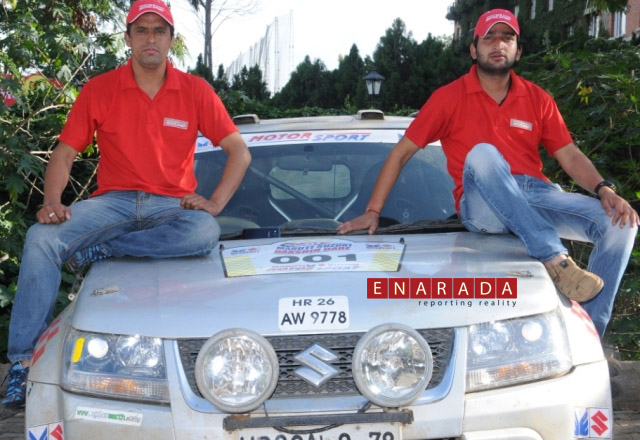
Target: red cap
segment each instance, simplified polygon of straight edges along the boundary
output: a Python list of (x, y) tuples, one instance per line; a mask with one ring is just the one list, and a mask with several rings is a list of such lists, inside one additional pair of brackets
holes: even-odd
[(146, 13), (154, 13), (158, 15), (168, 22), (170, 26), (174, 27), (174, 21), (170, 9), (160, 0), (137, 0), (132, 6), (127, 16), (126, 23), (128, 25), (135, 21), (142, 15)]
[(484, 37), (495, 24), (499, 23), (503, 23), (511, 27), (517, 35), (520, 35), (520, 29), (516, 17), (511, 11), (503, 9), (493, 9), (482, 14), (478, 20), (474, 31), (473, 40), (477, 37)]

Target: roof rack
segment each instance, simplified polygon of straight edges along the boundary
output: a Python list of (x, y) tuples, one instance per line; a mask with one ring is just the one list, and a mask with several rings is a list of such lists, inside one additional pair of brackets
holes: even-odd
[(233, 116), (232, 120), (236, 125), (253, 124), (258, 124), (260, 121), (259, 117), (255, 114), (245, 114), (241, 115)]
[(384, 113), (380, 110), (374, 109), (370, 109), (368, 110), (360, 110), (357, 112), (356, 119), (361, 120), (384, 120)]

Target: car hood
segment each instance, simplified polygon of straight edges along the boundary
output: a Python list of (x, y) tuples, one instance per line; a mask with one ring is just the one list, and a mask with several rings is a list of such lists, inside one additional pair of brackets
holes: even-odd
[[(228, 268), (223, 263), (222, 250), (267, 250), (266, 261), (273, 246), (288, 241), (285, 237), (224, 242), (207, 257), (166, 259), (122, 258), (95, 263), (87, 275), (74, 305), (72, 325), (81, 330), (120, 334), (134, 334), (167, 338), (191, 338), (208, 337), (221, 330), (231, 328), (248, 328), (264, 335), (287, 333), (281, 327), (282, 312), (279, 308), (280, 298), (345, 296), (349, 310), (349, 327), (339, 331), (360, 332), (382, 323), (397, 322), (416, 328), (454, 327), (542, 313), (557, 307), (559, 301), (555, 288), (542, 264), (528, 256), (519, 239), (511, 235), (501, 236), (456, 232), (436, 234), (351, 236), (330, 239), (346, 241), (356, 246), (371, 246), (399, 245), (402, 249), (397, 270), (282, 273), (228, 276)], [(367, 299), (367, 280), (371, 278), (517, 278), (517, 300), (465, 300)], [(337, 331), (330, 326), (307, 333)]]

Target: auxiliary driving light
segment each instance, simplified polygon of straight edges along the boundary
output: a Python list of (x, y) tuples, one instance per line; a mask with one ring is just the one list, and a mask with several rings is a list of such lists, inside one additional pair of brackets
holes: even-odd
[(355, 348), (352, 363), (352, 369), (356, 385), (362, 394), (373, 403), (383, 407), (397, 407), (409, 405), (423, 393), (431, 377), (433, 369), (433, 360), (429, 345), (417, 331), (407, 326), (400, 324), (385, 324), (373, 328), (362, 337)]
[(220, 409), (233, 413), (243, 413), (248, 412), (260, 406), (273, 392), (276, 387), (279, 373), (277, 356), (274, 349), (264, 337), (252, 331), (244, 329), (229, 329), (220, 332), (211, 337), (202, 347), (197, 357), (195, 373), (198, 387), (204, 397)]

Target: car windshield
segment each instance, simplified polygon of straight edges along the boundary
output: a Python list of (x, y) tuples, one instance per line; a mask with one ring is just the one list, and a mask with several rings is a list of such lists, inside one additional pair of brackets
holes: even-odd
[[(338, 224), (358, 216), (364, 212), (380, 169), (394, 143), (348, 143), (334, 142), (330, 143), (269, 144), (251, 148), (252, 162), (238, 190), (218, 218), (223, 235), (247, 229), (276, 227), (282, 230), (304, 228), (335, 230)], [(446, 170), (446, 162), (440, 146), (429, 146), (419, 152), (406, 164), (381, 213), (380, 226), (412, 223), (423, 220), (445, 220), (454, 214), (452, 192), (453, 184)], [(226, 154), (218, 149), (196, 154), (195, 170), (198, 183), (197, 193), (208, 198), (219, 182), (226, 160)]]

